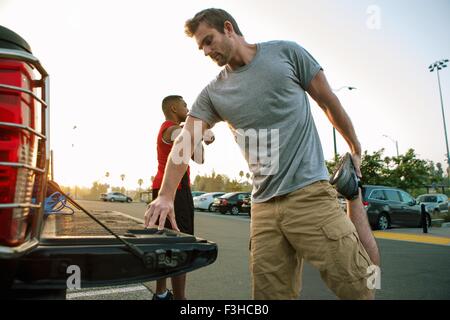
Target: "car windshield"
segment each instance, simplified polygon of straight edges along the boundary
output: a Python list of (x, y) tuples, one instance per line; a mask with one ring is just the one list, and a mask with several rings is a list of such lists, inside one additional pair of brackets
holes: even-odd
[(419, 201), (422, 202), (437, 202), (437, 197), (435, 196), (421, 196), (420, 198), (419, 196)]
[(221, 196), (221, 198), (229, 198), (237, 194), (233, 192), (234, 193), (227, 193)]

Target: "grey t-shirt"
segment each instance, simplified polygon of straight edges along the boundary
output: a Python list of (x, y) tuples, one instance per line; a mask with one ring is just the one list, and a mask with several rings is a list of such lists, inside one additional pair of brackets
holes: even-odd
[(275, 196), (286, 194), (320, 180), (328, 180), (329, 175), (325, 163), (321, 144), (311, 112), (306, 90), (310, 82), (321, 68), (315, 59), (303, 48), (294, 42), (284, 41), (272, 41), (258, 44), (256, 54), (250, 63), (234, 71), (224, 68), (217, 77), (202, 90), (192, 107), (189, 115), (203, 120), (211, 126), (220, 121), (226, 121), (234, 134), (237, 141), (253, 175), (253, 187), (252, 198), (254, 202), (264, 202)]

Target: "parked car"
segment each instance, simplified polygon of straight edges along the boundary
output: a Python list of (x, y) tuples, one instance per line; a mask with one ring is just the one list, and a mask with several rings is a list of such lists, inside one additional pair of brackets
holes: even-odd
[(207, 192), (201, 191), (191, 191), (192, 196), (193, 198), (204, 194)]
[[(364, 185), (362, 189), (363, 199), (363, 203), (367, 212), (370, 225), (375, 229), (384, 230), (390, 228), (391, 226), (418, 227), (422, 226), (421, 219), (421, 209), (414, 198), (408, 193), (402, 189), (384, 186), (368, 185)], [(427, 222), (428, 226), (431, 226), (431, 216), (427, 213)]]
[(431, 214), (432, 218), (444, 218), (448, 215), (449, 211), (448, 205), (449, 207), (448, 197), (444, 194), (424, 194), (417, 197), (417, 201), (419, 205), (423, 203), (426, 207), (426, 210)]
[(102, 193), (100, 197), (101, 200), (106, 201), (114, 202), (117, 201), (122, 202), (126, 202), (130, 203), (132, 202), (132, 198), (125, 195), (121, 193), (117, 192), (111, 192), (109, 193)]
[(211, 192), (209, 193), (205, 193), (201, 195), (197, 196), (193, 198), (194, 206), (195, 209), (204, 210), (208, 210), (209, 212), (213, 212), (212, 205), (215, 199), (225, 194), (224, 192)]
[(229, 212), (234, 215), (236, 215), (242, 212), (242, 206), (244, 198), (251, 194), (248, 192), (231, 192), (233, 193), (228, 193), (215, 199), (213, 203), (212, 207), (214, 211), (218, 211), (223, 214)]
[(247, 196), (243, 199), (243, 203), (241, 207), (242, 212), (244, 213), (248, 213), (249, 217), (251, 217), (251, 195)]

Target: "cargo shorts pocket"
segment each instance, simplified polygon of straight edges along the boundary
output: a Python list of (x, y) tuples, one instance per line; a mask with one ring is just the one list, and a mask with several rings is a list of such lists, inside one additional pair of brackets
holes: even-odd
[(368, 268), (370, 264), (369, 260), (366, 258), (365, 251), (360, 242), (353, 224), (345, 215), (343, 215), (327, 223), (321, 227), (326, 239), (327, 250), (325, 251), (328, 256), (326, 260), (329, 264), (326, 268), (328, 273), (332, 278), (352, 282), (364, 278), (368, 276)]

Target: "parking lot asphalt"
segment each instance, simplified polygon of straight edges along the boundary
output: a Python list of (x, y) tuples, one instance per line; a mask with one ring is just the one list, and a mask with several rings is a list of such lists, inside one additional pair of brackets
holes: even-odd
[[(412, 299), (416, 300), (441, 299), (450, 299), (450, 277), (448, 273), (450, 262), (450, 246), (439, 243), (428, 243), (429, 238), (450, 239), (450, 228), (431, 227), (428, 234), (422, 234), (421, 228), (395, 228), (384, 231), (375, 231), (382, 258), (381, 288), (376, 295), (376, 300), (393, 300)], [(219, 246), (218, 260), (212, 265), (191, 272), (188, 276), (187, 295), (190, 300), (201, 300), (205, 299), (222, 300), (251, 299), (251, 280), (248, 265), (248, 243), (250, 218), (245, 214), (235, 216), (204, 212), (196, 212), (196, 232), (198, 236), (216, 242)], [(146, 283), (131, 283), (126, 286), (87, 288), (67, 292), (67, 299), (72, 300), (150, 300), (155, 289), (155, 281)], [(337, 299), (323, 282), (318, 271), (306, 262), (303, 274), (303, 288), (300, 300), (332, 300)], [(138, 203), (124, 204), (95, 201), (87, 201), (82, 204), (92, 210), (102, 210), (119, 211), (139, 219), (143, 218), (146, 204)]]

